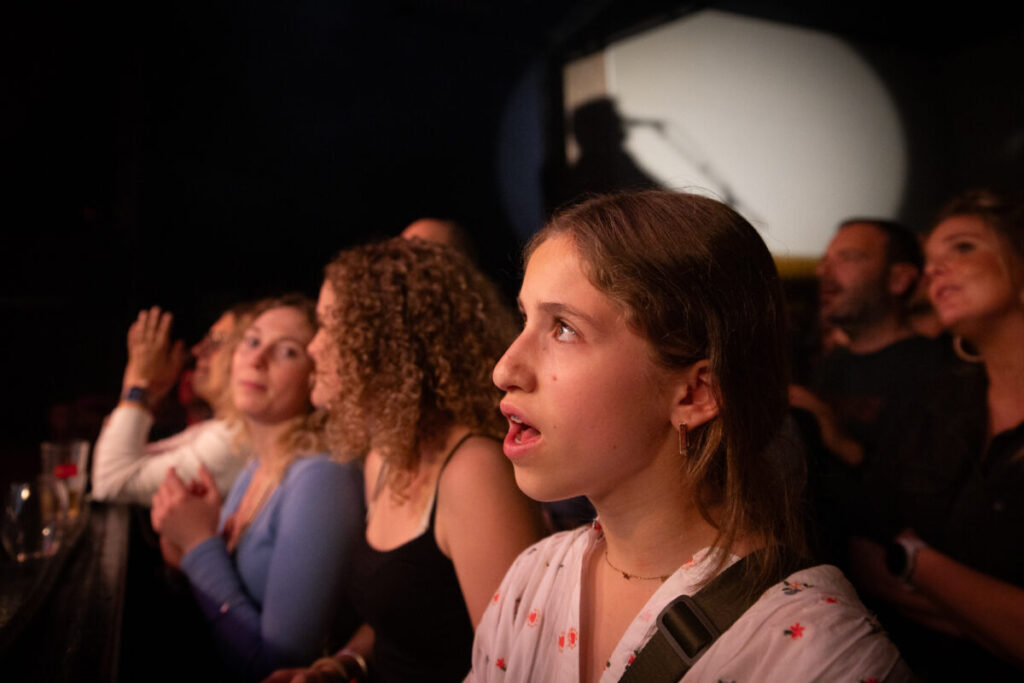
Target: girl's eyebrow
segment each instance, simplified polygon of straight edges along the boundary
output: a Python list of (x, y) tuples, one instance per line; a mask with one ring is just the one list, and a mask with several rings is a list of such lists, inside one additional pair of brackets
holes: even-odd
[(953, 233), (943, 238), (943, 242), (948, 242), (967, 237), (973, 237), (977, 236), (977, 233), (973, 231), (958, 231), (960, 232)]
[[(563, 302), (542, 302), (537, 306), (540, 311), (554, 317), (570, 317), (580, 319), (593, 326), (596, 326), (596, 322), (593, 317)], [(525, 308), (520, 297), (517, 297), (516, 301), (518, 310), (521, 314), (525, 315)]]
[(563, 302), (542, 302), (537, 306), (540, 310), (555, 318), (568, 317), (580, 319), (592, 326), (596, 326), (596, 322), (593, 317)]

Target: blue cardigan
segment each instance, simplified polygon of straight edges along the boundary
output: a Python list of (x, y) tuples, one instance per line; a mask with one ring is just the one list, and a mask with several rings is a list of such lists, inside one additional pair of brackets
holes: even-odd
[[(348, 581), (352, 543), (363, 530), (364, 514), (362, 476), (357, 467), (333, 462), (325, 454), (297, 459), (240, 540), (233, 556), (228, 553), (221, 535), (207, 539), (184, 557), (181, 565), (203, 612), (212, 625), (221, 655), (234, 674), (257, 681), (278, 667), (307, 664), (320, 655)], [(222, 509), (219, 528), (237, 508), (251, 480), (256, 464), (251, 462), (238, 477)]]

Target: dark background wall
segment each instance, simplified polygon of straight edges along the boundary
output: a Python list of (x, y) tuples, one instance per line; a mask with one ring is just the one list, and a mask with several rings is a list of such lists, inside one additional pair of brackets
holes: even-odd
[[(543, 220), (544, 194), (559, 170), (561, 117), (558, 76), (563, 59), (600, 47), (616, 37), (699, 6), (680, 2), (431, 0), (367, 3), (315, 0), (291, 2), (76, 3), (60, 0), (7, 7), (0, 18), (0, 170), (4, 197), (0, 247), (0, 391), (0, 467), (34, 457), (36, 442), (47, 435), (51, 405), (97, 395), (84, 414), (104, 412), (115, 400), (124, 360), (124, 333), (139, 307), (160, 303), (176, 312), (178, 334), (193, 343), (222, 308), (238, 300), (290, 288), (315, 293), (323, 265), (342, 247), (393, 233), (418, 216), (439, 214), (463, 221), (477, 237), (484, 267), (512, 292), (517, 272), (516, 247)], [(1019, 22), (986, 6), (963, 7), (957, 16), (918, 15), (874, 1), (825, 11), (813, 2), (763, 3), (711, 3), (715, 6), (834, 31), (859, 43), (895, 90), (901, 93), (916, 171), (905, 209), (914, 218), (930, 212), (936, 199), (968, 184), (1019, 182), (1024, 141)]]

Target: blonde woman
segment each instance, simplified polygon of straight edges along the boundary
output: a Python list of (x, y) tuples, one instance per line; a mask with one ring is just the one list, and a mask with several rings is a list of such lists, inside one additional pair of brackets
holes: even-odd
[(223, 504), (206, 469), (200, 471), (200, 481), (189, 486), (171, 470), (154, 498), (152, 517), (164, 547), (177, 550), (196, 599), (211, 624), (217, 644), (230, 671), (242, 679), (257, 680), (277, 666), (306, 661), (324, 648), (347, 580), (353, 541), (358, 536), (362, 518), (361, 479), (357, 470), (318, 453), (321, 441), (308, 397), (313, 364), (305, 349), (316, 329), (313, 305), (305, 298), (290, 297), (267, 302), (244, 333), (233, 356), (230, 381), (233, 403), (254, 455)]
[(181, 477), (196, 478), (201, 464), (210, 471), (220, 492), (226, 495), (249, 455), (238, 439), (237, 427), (225, 419), (231, 398), (225, 396), (234, 344), (251, 321), (251, 304), (241, 304), (223, 313), (200, 342), (191, 348), (196, 362), (191, 384), (195, 394), (214, 409), (214, 417), (191, 426), (167, 439), (146, 443), (153, 421), (151, 406), (156, 405), (177, 380), (182, 362), (181, 343), (170, 343), (171, 314), (156, 307), (141, 311), (128, 332), (128, 362), (124, 373), (121, 400), (104, 424), (96, 443), (92, 476), (92, 494), (95, 498), (148, 505), (170, 467), (174, 467)]
[(906, 412), (885, 459), (891, 466), (871, 490), (884, 513), (884, 525), (876, 531), (876, 539), (885, 545), (859, 539), (854, 557), (866, 591), (874, 594), (895, 611), (886, 622), (911, 663), (926, 680), (1018, 680), (1024, 668), (1024, 473), (1024, 204), (985, 190), (973, 190), (956, 197), (944, 207), (925, 244), (929, 297), (942, 324), (954, 335), (956, 350), (969, 362), (933, 383)]

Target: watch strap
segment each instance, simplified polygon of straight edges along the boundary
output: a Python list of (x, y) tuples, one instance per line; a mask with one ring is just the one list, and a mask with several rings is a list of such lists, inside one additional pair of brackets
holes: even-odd
[(894, 539), (893, 543), (898, 546), (902, 547), (905, 557), (905, 561), (901, 570), (897, 575), (901, 580), (907, 583), (911, 583), (911, 578), (916, 567), (918, 554), (922, 548), (927, 548), (928, 544), (921, 539), (915, 536), (908, 537), (905, 536)]
[(148, 391), (145, 387), (137, 386), (130, 386), (122, 395), (122, 401), (138, 403), (144, 406), (148, 406)]

